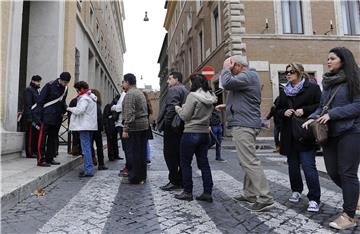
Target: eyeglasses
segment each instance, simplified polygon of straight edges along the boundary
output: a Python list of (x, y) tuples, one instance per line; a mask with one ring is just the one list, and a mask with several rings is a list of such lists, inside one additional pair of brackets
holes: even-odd
[(291, 75), (296, 73), (296, 71), (292, 70), (288, 71), (285, 71), (285, 75), (291, 74)]

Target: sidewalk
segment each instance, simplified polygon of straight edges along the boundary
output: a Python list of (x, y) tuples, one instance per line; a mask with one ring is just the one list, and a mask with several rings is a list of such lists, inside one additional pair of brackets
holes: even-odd
[(38, 167), (36, 164), (36, 158), (24, 158), (26, 156), (9, 158), (5, 157), (1, 157), (1, 211), (2, 213), (9, 209), (29, 196), (37, 189), (40, 189), (45, 187), (75, 168), (79, 166), (82, 162), (82, 156), (77, 156), (75, 157), (67, 154), (67, 146), (59, 146), (59, 154), (55, 159), (61, 163), (60, 165), (53, 165), (50, 167)]

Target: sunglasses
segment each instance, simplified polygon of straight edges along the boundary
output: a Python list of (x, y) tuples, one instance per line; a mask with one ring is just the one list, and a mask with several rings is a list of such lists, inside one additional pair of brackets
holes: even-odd
[(291, 74), (291, 75), (296, 73), (296, 71), (292, 70), (288, 71), (285, 71), (285, 75)]

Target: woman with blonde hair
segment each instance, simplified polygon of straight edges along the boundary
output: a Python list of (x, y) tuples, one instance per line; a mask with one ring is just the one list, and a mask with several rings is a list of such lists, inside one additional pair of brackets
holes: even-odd
[(305, 72), (302, 64), (293, 62), (287, 65), (285, 74), (288, 81), (283, 90), (280, 92), (278, 104), (276, 107), (276, 112), (280, 120), (281, 124), (280, 154), (287, 156), (288, 169), (292, 194), (288, 200), (295, 203), (299, 202), (303, 188), (302, 175), (301, 177), (300, 164), (303, 170), (309, 191), (307, 195), (309, 202), (307, 210), (311, 212), (318, 212), (319, 208), (321, 191), (320, 190), (319, 178), (315, 160), (316, 152), (316, 143), (310, 132), (308, 137), (299, 136), (297, 129), (302, 129), (301, 125), (306, 119), (318, 106), (320, 102), (321, 91), (319, 86), (309, 81), (308, 76)]

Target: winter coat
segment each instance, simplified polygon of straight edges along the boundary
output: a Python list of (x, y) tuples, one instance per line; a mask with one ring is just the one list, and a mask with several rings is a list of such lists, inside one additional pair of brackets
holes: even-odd
[(38, 92), (39, 87), (32, 83), (30, 83), (30, 86), (25, 89), (24, 94), (24, 101), (23, 120), (25, 120), (27, 122), (31, 122), (33, 119), (33, 110), (31, 110), (32, 106), (37, 103), (37, 102), (39, 95), (39, 90)]
[(116, 131), (115, 126), (115, 122), (113, 118), (113, 114), (112, 113), (111, 108), (113, 105), (113, 103), (105, 105), (103, 113), (103, 123), (106, 134), (112, 134)]
[(340, 87), (329, 107), (328, 113), (330, 117), (328, 124), (329, 128), (329, 136), (334, 137), (342, 135), (346, 132), (350, 133), (360, 133), (360, 95), (354, 97), (352, 101), (349, 97), (348, 85), (345, 81), (345, 83), (338, 84), (333, 86), (328, 89), (323, 91), (321, 98), (320, 106), (316, 110), (309, 118), (318, 118), (322, 110), (322, 108), (328, 101), (331, 96), (338, 86)]
[(292, 132), (292, 124), (291, 117), (284, 116), (285, 111), (288, 109), (303, 109), (304, 113), (305, 114), (301, 117), (306, 119), (310, 114), (314, 112), (319, 105), (320, 101), (321, 93), (319, 86), (310, 82), (307, 78), (304, 83), (303, 87), (296, 96), (291, 97), (286, 95), (283, 89), (280, 93), (278, 105), (276, 107), (276, 111), (278, 116), (281, 123), (281, 132), (280, 149), (280, 153), (284, 155), (289, 155), (294, 149), (298, 152), (304, 152), (312, 150), (316, 148), (315, 142), (306, 145), (294, 139)]
[(180, 106), (184, 103), (189, 92), (188, 91), (183, 84), (180, 83), (178, 84), (168, 88), (168, 91), (164, 99), (163, 104), (160, 108), (160, 110), (158, 120), (158, 127), (159, 131), (163, 131), (165, 127), (167, 128), (171, 128), (171, 123), (175, 116), (176, 115), (175, 108), (176, 105)]
[(185, 122), (184, 132), (199, 133), (208, 133), (209, 131), (210, 118), (213, 110), (213, 104), (217, 102), (217, 97), (209, 92), (204, 92), (201, 88), (194, 92), (190, 92), (187, 96), (186, 100), (182, 107), (178, 106), (175, 106), (175, 110), (179, 115), (181, 119)]
[(261, 128), (261, 111), (260, 113), (261, 96), (260, 79), (257, 73), (253, 70), (245, 69), (234, 77), (229, 69), (223, 69), (221, 76), (221, 82), (224, 89), (230, 91), (228, 95), (226, 107), (226, 112), (228, 124), (229, 127), (236, 126), (251, 128)]
[(69, 108), (72, 113), (70, 121), (70, 124), (69, 129), (72, 131), (97, 131), (98, 129), (97, 116), (97, 97), (89, 91), (89, 92), (84, 94), (79, 97), (78, 96), (78, 101), (76, 107), (71, 107)]
[(66, 103), (67, 91), (61, 100), (49, 106), (44, 108), (45, 104), (62, 96), (65, 90), (65, 87), (61, 85), (58, 81), (60, 79), (56, 79), (56, 80), (48, 82), (42, 89), (39, 96), (36, 107), (33, 112), (34, 113), (35, 121), (41, 121), (46, 124), (53, 125), (57, 125), (61, 124), (63, 115), (66, 111), (67, 106)]

